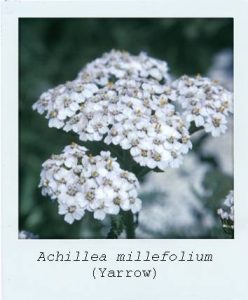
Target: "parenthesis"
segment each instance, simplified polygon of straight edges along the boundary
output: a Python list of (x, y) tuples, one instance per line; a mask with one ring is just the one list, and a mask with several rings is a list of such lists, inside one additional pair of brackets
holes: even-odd
[(94, 268), (93, 271), (93, 278), (96, 279), (95, 272), (96, 268)]
[(157, 269), (153, 268), (154, 274), (153, 279), (157, 278), (156, 277), (156, 270)]

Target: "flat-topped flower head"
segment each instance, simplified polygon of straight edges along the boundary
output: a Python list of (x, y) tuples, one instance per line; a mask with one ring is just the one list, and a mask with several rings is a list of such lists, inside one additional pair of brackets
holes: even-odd
[(223, 228), (226, 229), (234, 229), (234, 194), (232, 190), (231, 190), (226, 197), (223, 203), (223, 207), (218, 209), (217, 212), (220, 217), (222, 221)]
[[(185, 142), (190, 135), (183, 120), (175, 110), (175, 106), (171, 102), (172, 93), (166, 86), (144, 83), (143, 81), (125, 80), (123, 79), (116, 82), (112, 87), (112, 92), (118, 97), (118, 102), (113, 102), (111, 107), (110, 116), (112, 126), (104, 140), (105, 143), (109, 144), (120, 145), (122, 149), (129, 150), (131, 155), (136, 162), (142, 166), (146, 166), (152, 169), (157, 168), (164, 170), (167, 168), (179, 166), (183, 155), (187, 153), (192, 146), (189, 139)], [(173, 155), (174, 151), (178, 160), (178, 164), (174, 164), (175, 157)]]
[[(166, 63), (149, 57), (143, 53), (137, 56), (130, 55), (126, 52), (110, 51), (86, 66), (79, 74), (77, 79), (49, 90), (42, 94), (40, 98), (32, 107), (40, 113), (46, 113), (46, 117), (49, 121), (49, 126), (63, 129), (64, 131), (76, 133), (81, 141), (99, 141), (120, 146), (124, 150), (129, 150), (135, 162), (144, 167), (163, 170), (180, 166), (184, 155), (192, 148), (189, 130), (192, 122), (198, 127), (204, 127), (205, 131), (217, 136), (225, 132), (227, 128), (227, 117), (232, 110), (232, 95), (216, 83), (206, 78), (198, 76), (194, 78), (183, 76), (169, 85)], [(178, 102), (182, 107), (182, 111), (178, 109)]]
[(148, 56), (145, 52), (141, 52), (138, 56), (132, 55), (125, 51), (119, 51), (114, 50), (103, 54), (102, 57), (96, 59), (92, 62), (86, 65), (86, 67), (81, 70), (78, 76), (81, 80), (86, 81), (93, 82), (102, 87), (109, 85), (119, 79), (147, 79), (152, 80), (158, 82), (166, 83), (169, 81), (168, 66), (166, 62)]
[(172, 83), (172, 86), (175, 90), (177, 95), (176, 100), (182, 106), (184, 119), (189, 123), (194, 122), (195, 127), (199, 127), (203, 126), (206, 132), (210, 132), (214, 136), (218, 136), (226, 132), (227, 128), (226, 124), (227, 122), (227, 118), (233, 110), (232, 105), (232, 94), (221, 86), (217, 82), (198, 75), (194, 78), (186, 76), (183, 76)]
[(65, 147), (62, 154), (54, 155), (44, 163), (41, 173), (40, 187), (42, 188), (42, 194), (58, 201), (58, 213), (64, 216), (64, 220), (70, 224), (77, 220), (82, 219), (86, 211), (93, 212), (94, 218), (103, 220), (107, 214), (117, 214), (122, 210), (130, 210), (134, 213), (141, 209), (141, 201), (138, 197), (138, 192), (139, 184), (135, 175), (121, 169), (116, 159), (111, 157), (109, 151), (102, 151), (100, 155), (94, 156), (88, 155), (86, 148), (75, 144)]
[[(71, 131), (76, 133), (81, 141), (103, 141), (107, 144), (119, 145), (123, 150), (129, 150), (134, 160), (142, 166), (146, 166), (153, 169), (158, 168), (162, 170), (172, 167), (178, 167), (182, 160), (182, 156), (187, 153), (192, 146), (190, 140), (184, 141), (190, 136), (185, 122), (176, 111), (174, 104), (172, 102), (175, 96), (175, 92), (166, 85), (162, 85), (153, 81), (128, 79), (120, 79), (110, 86), (99, 89), (93, 83), (82, 84), (85, 88), (89, 88), (92, 92), (90, 96), (85, 96), (79, 93), (75, 98), (75, 90), (78, 85), (78, 80), (73, 81), (50, 90), (45, 94), (50, 93), (50, 104), (40, 111), (45, 112), (47, 108), (47, 113), (46, 117), (49, 118), (49, 125), (57, 128), (61, 128), (67, 132)], [(43, 95), (33, 107), (39, 111), (39, 106), (43, 105)], [(56, 110), (56, 114), (52, 113)], [(60, 110), (63, 111), (61, 115)]]
[(74, 80), (74, 81), (65, 83), (58, 86), (54, 88), (49, 90), (41, 95), (37, 102), (33, 104), (33, 109), (39, 111), (37, 112), (41, 114), (46, 113), (46, 117), (49, 121), (49, 127), (62, 128), (67, 124), (72, 130), (76, 131), (75, 124), (78, 124), (78, 126), (83, 128), (85, 124), (83, 116), (78, 116), (79, 112), (81, 111), (85, 101), (94, 95), (99, 88), (94, 84), (85, 83), (79, 80)]

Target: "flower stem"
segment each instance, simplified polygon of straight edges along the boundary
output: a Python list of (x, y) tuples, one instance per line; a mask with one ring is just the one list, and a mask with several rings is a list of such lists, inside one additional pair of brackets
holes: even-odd
[(124, 228), (123, 227), (123, 223), (122, 219), (118, 216), (112, 216), (111, 219), (111, 227), (109, 232), (107, 236), (108, 239), (118, 239), (118, 238), (122, 232)]
[(126, 233), (126, 237), (129, 239), (134, 239), (135, 237), (135, 231), (134, 216), (132, 212), (130, 211), (124, 211), (123, 210), (122, 215), (124, 226)]

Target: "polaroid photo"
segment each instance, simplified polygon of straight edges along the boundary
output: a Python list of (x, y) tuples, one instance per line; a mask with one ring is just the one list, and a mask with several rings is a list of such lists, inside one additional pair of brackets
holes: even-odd
[(180, 4), (169, 1), (129, 1), (63, 1), (59, 2), (11, 1), (2, 3), (2, 81), (1, 85), (2, 147), (2, 270), (3, 300), (25, 299), (72, 300), (92, 299), (113, 300), (155, 299), (186, 300), (248, 300), (245, 277), (248, 229), (247, 216), (246, 187), (247, 107), (246, 76), (248, 43), (245, 37), (247, 1), (186, 1)]

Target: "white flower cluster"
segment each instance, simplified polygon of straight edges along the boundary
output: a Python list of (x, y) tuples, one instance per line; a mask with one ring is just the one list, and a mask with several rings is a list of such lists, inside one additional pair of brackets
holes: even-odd
[(232, 190), (231, 190), (226, 197), (224, 203), (224, 207), (217, 210), (217, 212), (221, 219), (223, 223), (223, 228), (229, 228), (233, 229), (234, 227), (234, 194)]
[(25, 230), (21, 230), (23, 231), (20, 231), (18, 236), (20, 240), (21, 239), (36, 239), (39, 237), (31, 232)]
[(111, 82), (114, 82), (119, 79), (147, 79), (152, 80), (163, 83), (167, 83), (169, 80), (168, 67), (167, 62), (156, 59), (149, 57), (146, 53), (142, 52), (137, 56), (131, 55), (125, 51), (119, 51), (113, 50), (108, 53), (103, 54), (103, 56), (86, 65), (86, 67), (79, 72), (78, 78), (85, 82), (93, 82), (98, 85), (102, 87), (107, 85)]
[[(81, 141), (103, 141), (107, 144), (119, 145), (123, 150), (129, 150), (134, 160), (140, 165), (153, 169), (157, 168), (162, 170), (179, 166), (183, 157), (192, 147), (189, 131), (191, 121), (195, 122), (196, 127), (204, 126), (205, 130), (216, 136), (226, 131), (227, 116), (231, 110), (231, 94), (215, 83), (206, 78), (199, 77), (191, 78), (184, 76), (177, 80), (172, 85), (168, 84), (167, 63), (149, 57), (143, 53), (137, 56), (133, 56), (125, 52), (111, 51), (86, 66), (79, 74), (77, 79), (58, 86), (43, 93), (38, 101), (32, 107), (41, 114), (46, 113), (46, 117), (49, 121), (49, 127), (61, 128), (67, 132), (71, 131), (77, 134)], [(184, 110), (182, 114), (176, 111), (177, 101), (181, 104)]]
[(183, 115), (188, 124), (192, 121), (194, 121), (196, 127), (204, 127), (205, 131), (210, 133), (214, 136), (218, 136), (226, 132), (227, 128), (227, 117), (232, 111), (232, 93), (226, 90), (216, 82), (204, 77), (198, 75), (194, 78), (183, 76), (172, 83), (172, 87), (176, 90), (177, 96), (177, 100), (181, 105), (183, 109)]
[[(160, 84), (155, 80), (143, 78), (146, 68), (141, 72), (143, 65), (127, 54), (112, 52), (106, 56), (107, 65), (113, 63), (115, 55), (128, 64), (132, 63), (136, 66), (128, 79), (120, 79), (101, 88), (96, 82), (99, 73), (92, 74), (98, 64), (94, 62), (88, 66), (91, 71), (91, 83), (81, 78), (49, 90), (42, 94), (40, 98), (32, 107), (40, 113), (46, 112), (46, 117), (49, 121), (49, 127), (63, 128), (66, 132), (71, 131), (77, 133), (81, 141), (103, 141), (108, 144), (120, 145), (122, 149), (129, 150), (135, 161), (142, 166), (164, 170), (169, 167), (178, 167), (182, 160), (182, 156), (192, 147), (188, 130), (184, 121), (176, 111), (171, 101), (175, 100), (175, 92), (168, 85)], [(142, 53), (139, 57), (142, 62), (156, 66), (156, 60), (149, 59)], [(106, 76), (112, 74), (107, 67), (104, 71), (103, 59), (100, 59), (101, 68)], [(129, 79), (133, 77), (140, 77), (136, 79)]]
[(122, 149), (129, 150), (134, 160), (142, 166), (146, 166), (151, 169), (157, 168), (164, 170), (169, 167), (178, 167), (182, 160), (182, 156), (187, 153), (192, 146), (188, 130), (179, 114), (175, 111), (175, 107), (171, 102), (174, 96), (169, 86), (132, 80), (118, 80), (115, 84), (108, 92), (115, 97), (109, 99), (108, 111), (111, 119), (111, 126), (104, 140), (106, 144), (120, 145)]
[(103, 220), (107, 214), (117, 215), (121, 210), (126, 211), (130, 210), (134, 213), (138, 212), (141, 208), (141, 201), (138, 197), (137, 189), (139, 188), (138, 180), (134, 174), (121, 169), (116, 159), (110, 157), (110, 152), (101, 151), (100, 155), (95, 156), (87, 155), (87, 148), (75, 144), (65, 147), (62, 154), (58, 155), (53, 155), (51, 158), (44, 162), (42, 166), (40, 186), (44, 196), (48, 195), (53, 199), (57, 199), (59, 207), (59, 214), (64, 215), (64, 220), (70, 224), (77, 220), (81, 220), (87, 210), (93, 213), (95, 219)]

